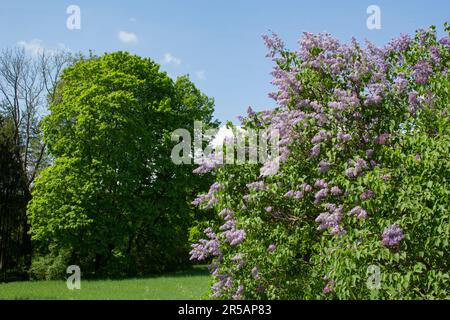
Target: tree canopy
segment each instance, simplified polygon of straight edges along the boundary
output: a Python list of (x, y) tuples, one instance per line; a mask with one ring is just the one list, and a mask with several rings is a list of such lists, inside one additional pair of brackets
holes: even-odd
[[(186, 76), (173, 81), (152, 61), (121, 51), (97, 57), (82, 59), (64, 71), (56, 89), (56, 98), (50, 109), (50, 114), (43, 120), (44, 140), (54, 161), (51, 166), (42, 172), (37, 180), (28, 212), (32, 238), (38, 244), (41, 253), (47, 254), (52, 263), (57, 263), (59, 257), (64, 254), (64, 261), (79, 265), (85, 274), (100, 274), (113, 275), (142, 274), (176, 268), (187, 261), (188, 229), (192, 222), (193, 211), (190, 203), (193, 193), (201, 189), (207, 178), (191, 178), (191, 166), (177, 166), (171, 162), (170, 153), (174, 143), (170, 139), (171, 132), (178, 128), (192, 129), (195, 119), (212, 125), (213, 101), (198, 90)], [(35, 266), (36, 270), (49, 263), (37, 261)], [(45, 270), (36, 273), (46, 274)]]

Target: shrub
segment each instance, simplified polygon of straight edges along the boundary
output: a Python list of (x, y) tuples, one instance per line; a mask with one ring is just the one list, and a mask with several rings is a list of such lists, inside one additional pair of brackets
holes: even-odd
[[(202, 260), (212, 256), (211, 272), (215, 280), (211, 294), (213, 298), (228, 299), (416, 299), (449, 298), (450, 225), (449, 220), (450, 196), (450, 122), (448, 104), (450, 93), (450, 77), (448, 70), (450, 59), (450, 37), (437, 38), (435, 27), (425, 30), (418, 30), (414, 37), (404, 35), (379, 48), (368, 42), (364, 47), (353, 39), (350, 44), (343, 44), (329, 35), (304, 33), (298, 50), (290, 52), (276, 35), (264, 38), (270, 50), (268, 55), (275, 63), (273, 74), (277, 91), (271, 94), (279, 106), (273, 110), (255, 113), (250, 108), (247, 117), (242, 118), (243, 128), (278, 130), (280, 155), (261, 165), (252, 164), (216, 166), (216, 181), (207, 195), (200, 195), (198, 202), (202, 207), (209, 201), (222, 218), (223, 224), (205, 230), (206, 238), (192, 247), (191, 258)], [(267, 173), (279, 164), (276, 174)], [(445, 31), (450, 32), (449, 24), (445, 24)]]

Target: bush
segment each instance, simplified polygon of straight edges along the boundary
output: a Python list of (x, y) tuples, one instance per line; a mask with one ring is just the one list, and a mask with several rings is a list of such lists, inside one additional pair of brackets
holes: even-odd
[(202, 260), (209, 256), (215, 257), (210, 267), (215, 280), (211, 293), (213, 298), (229, 299), (425, 299), (450, 297), (449, 261), (450, 209), (450, 120), (448, 106), (450, 95), (450, 77), (448, 70), (450, 59), (450, 37), (437, 38), (435, 28), (417, 31), (414, 38), (404, 35), (380, 49), (369, 43), (364, 47), (355, 41), (344, 45), (327, 34), (303, 34), (298, 51), (288, 51), (276, 35), (265, 39), (275, 64), (273, 75), (278, 91), (271, 95), (279, 106), (274, 110), (255, 113), (250, 108), (242, 123), (244, 128), (279, 130), (280, 157), (269, 159), (263, 166), (254, 164), (217, 166), (215, 170), (217, 178), (209, 193), (199, 197), (200, 207), (211, 202), (225, 223), (205, 230), (207, 238), (192, 247), (191, 258)]
[(57, 250), (56, 246), (50, 246), (50, 253), (45, 255), (37, 256), (33, 257), (31, 266), (29, 270), (30, 279), (35, 280), (59, 280), (63, 279), (67, 276), (66, 272), (67, 268), (70, 264), (70, 261), (72, 254), (70, 250), (66, 249)]

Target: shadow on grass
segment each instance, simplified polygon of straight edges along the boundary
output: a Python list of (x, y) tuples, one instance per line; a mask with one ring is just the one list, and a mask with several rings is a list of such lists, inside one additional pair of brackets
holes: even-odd
[(84, 279), (89, 280), (119, 280), (142, 279), (148, 279), (164, 277), (170, 278), (179, 277), (193, 277), (208, 276), (209, 274), (208, 265), (192, 265), (182, 270), (176, 271), (171, 271), (159, 273), (151, 274), (146, 274), (135, 276), (127, 276), (107, 277), (98, 276), (100, 277), (92, 276), (85, 276)]

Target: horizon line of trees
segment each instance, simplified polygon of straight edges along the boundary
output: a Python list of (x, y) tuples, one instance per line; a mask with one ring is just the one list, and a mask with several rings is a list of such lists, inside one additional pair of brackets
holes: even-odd
[(0, 55), (0, 281), (30, 278), (45, 279), (62, 278), (68, 265), (79, 264), (85, 276), (117, 276), (140, 275), (184, 268), (188, 263), (189, 243), (196, 240), (199, 226), (203, 226), (208, 215), (200, 214), (190, 203), (196, 193), (203, 191), (210, 182), (210, 176), (192, 177), (192, 166), (176, 166), (170, 161), (171, 131), (181, 127), (193, 130), (193, 120), (201, 120), (215, 128), (218, 124), (212, 117), (214, 101), (199, 91), (186, 75), (172, 81), (152, 60), (121, 52), (86, 57), (65, 52), (43, 52), (38, 55), (29, 55), (22, 49), (6, 49)]

